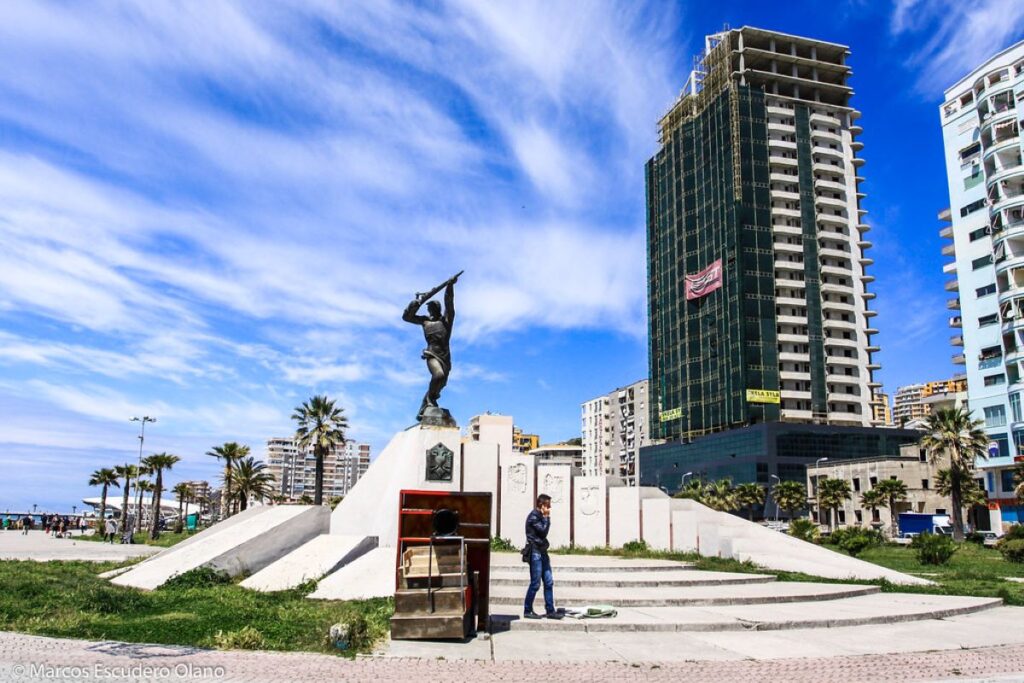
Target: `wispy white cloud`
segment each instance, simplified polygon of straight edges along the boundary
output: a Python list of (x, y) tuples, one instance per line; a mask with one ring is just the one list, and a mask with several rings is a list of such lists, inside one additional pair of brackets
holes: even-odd
[(987, 59), (1024, 35), (1024, 4), (1018, 0), (976, 0), (972, 2), (957, 0), (894, 0), (890, 20), (890, 31), (895, 37), (908, 39), (903, 45), (909, 49), (908, 66), (917, 72), (916, 87), (921, 93), (935, 97)]
[[(398, 317), (411, 295), (465, 267), (459, 287), (457, 345), (496, 345), (526, 329), (611, 329), (634, 337), (644, 333), (643, 162), (654, 148), (654, 122), (679, 88), (670, 41), (678, 16), (638, 4), (462, 3), (421, 6), (387, 0), (356, 5), (322, 1), (265, 5), (228, 1), (209, 6), (23, 3), (4, 8), (0, 31), (0, 321), (0, 402), (32, 400), (69, 416), (65, 432), (100, 445), (95, 433), (148, 409), (182, 432), (186, 449), (218, 435), (257, 442), (288, 427), (289, 408), (312, 390), (329, 391), (350, 406), (354, 436), (382, 440), (406, 423), (424, 381), (419, 335)], [(510, 381), (509, 371), (465, 360), (452, 378), (470, 387)], [(23, 448), (43, 448), (45, 421), (34, 417), (0, 436)]]

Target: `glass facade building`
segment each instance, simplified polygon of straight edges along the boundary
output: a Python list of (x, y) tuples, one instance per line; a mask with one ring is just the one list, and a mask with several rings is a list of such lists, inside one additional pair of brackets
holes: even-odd
[(688, 441), (724, 430), (760, 423), (786, 422), (862, 426), (873, 425), (872, 393), (879, 385), (873, 381), (871, 310), (867, 308), (868, 257), (858, 172), (857, 111), (850, 108), (846, 46), (746, 27), (708, 36), (704, 53), (679, 100), (659, 123), (661, 147), (645, 168), (647, 193), (650, 398), (651, 439)]
[(772, 474), (783, 480), (805, 482), (806, 467), (822, 457), (828, 457), (829, 461), (900, 455), (900, 445), (917, 442), (921, 434), (914, 430), (783, 423), (776, 422), (755, 425), (708, 435), (688, 443), (675, 442), (641, 448), (640, 457), (641, 485), (662, 487), (671, 494), (681, 489), (683, 477), (710, 481), (729, 477), (735, 484), (753, 482), (769, 486)]

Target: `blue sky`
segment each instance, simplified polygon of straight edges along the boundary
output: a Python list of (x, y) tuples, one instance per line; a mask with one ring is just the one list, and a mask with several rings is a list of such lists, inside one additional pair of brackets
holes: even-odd
[(88, 494), (87, 474), (138, 454), (132, 415), (156, 415), (145, 449), (181, 455), (171, 478), (213, 478), (216, 467), (204, 451), (231, 439), (261, 450), (266, 437), (291, 433), (290, 409), (316, 392), (337, 398), (351, 419), (350, 436), (382, 448), (393, 433), (411, 424), (425, 383), (419, 332), (399, 319), (410, 296), (460, 270), (453, 375), (443, 401), (462, 424), (485, 409), (514, 415), (519, 425), (551, 441), (578, 435), (580, 402), (646, 375), (643, 164), (656, 149), (656, 121), (677, 95), (706, 33), (747, 24), (849, 44), (856, 106), (863, 112), (865, 173), (885, 387), (944, 377), (953, 373), (936, 212), (948, 205), (937, 108), (942, 90), (991, 53), (1024, 37), (1024, 4), (1014, 0), (857, 2), (727, 3), (552, 2), (407, 4), (377, 0), (362, 7), (346, 2), (82, 3), (6, 2), (0, 10), (0, 465), (0, 509), (67, 508)]

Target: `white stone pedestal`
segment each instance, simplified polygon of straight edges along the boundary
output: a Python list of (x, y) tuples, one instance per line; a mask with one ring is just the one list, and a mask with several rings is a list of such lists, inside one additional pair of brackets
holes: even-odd
[[(399, 492), (404, 489), (459, 491), (461, 481), (461, 448), (459, 431), (455, 428), (422, 426), (416, 425), (396, 435), (350, 492), (337, 506), (331, 516), (330, 534), (372, 536), (378, 538), (378, 547), (395, 547), (397, 539)], [(440, 444), (452, 452), (452, 464), (451, 481), (427, 481), (427, 451)]]

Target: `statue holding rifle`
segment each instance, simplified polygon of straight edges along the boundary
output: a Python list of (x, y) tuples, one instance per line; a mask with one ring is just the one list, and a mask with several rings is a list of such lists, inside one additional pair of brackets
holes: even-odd
[[(440, 426), (456, 426), (448, 411), (437, 406), (441, 391), (446, 385), (451, 368), (450, 339), (455, 315), (454, 302), (454, 285), (464, 271), (461, 271), (443, 283), (424, 293), (417, 293), (414, 299), (407, 306), (403, 314), (403, 320), (422, 327), (427, 346), (422, 355), (431, 376), (430, 382), (417, 416), (418, 422)], [(444, 310), (439, 302), (429, 300), (441, 290), (445, 290), (444, 299)], [(427, 316), (419, 315), (418, 310), (427, 303)]]

